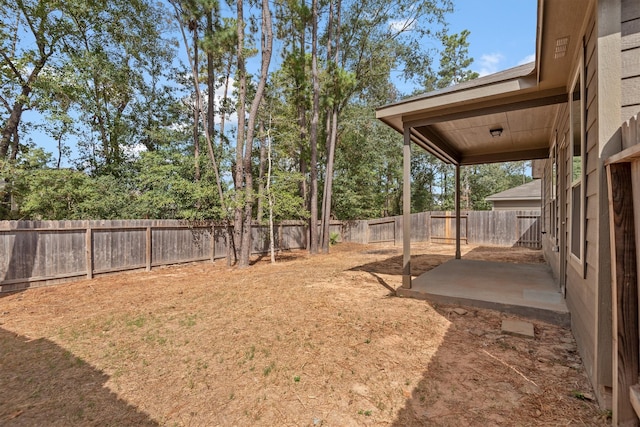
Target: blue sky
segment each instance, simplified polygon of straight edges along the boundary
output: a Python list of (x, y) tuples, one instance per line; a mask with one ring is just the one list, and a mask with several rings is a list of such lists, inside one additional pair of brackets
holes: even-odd
[[(537, 0), (454, 0), (455, 11), (447, 17), (450, 33), (458, 33), (465, 29), (470, 30), (469, 43), (469, 54), (474, 60), (471, 69), (483, 75), (489, 74), (516, 66), (533, 60), (535, 52), (536, 18)], [(52, 139), (41, 132), (34, 132), (30, 135), (47, 151), (55, 152), (56, 148)], [(24, 119), (38, 121), (37, 115), (32, 112), (27, 112)], [(74, 153), (71, 157), (75, 157), (75, 141), (68, 141)], [(277, 52), (272, 61), (272, 68), (278, 61)], [(401, 87), (402, 91), (411, 92), (411, 88)], [(184, 54), (181, 47), (179, 53), (182, 58)]]
[(465, 29), (470, 30), (469, 43), (469, 54), (474, 60), (471, 68), (483, 75), (489, 74), (506, 69), (534, 60), (537, 16), (537, 0), (454, 0), (455, 6), (455, 12), (448, 17), (451, 33), (458, 33)]

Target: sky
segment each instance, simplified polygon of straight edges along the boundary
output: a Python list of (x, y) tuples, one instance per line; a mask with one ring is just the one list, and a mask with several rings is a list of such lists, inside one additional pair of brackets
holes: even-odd
[[(447, 17), (450, 34), (458, 33), (466, 29), (470, 31), (469, 42), (469, 56), (475, 60), (470, 68), (482, 76), (517, 66), (534, 60), (535, 49), (537, 0), (454, 0), (454, 12)], [(43, 146), (46, 151), (56, 152), (55, 142), (49, 137), (40, 132), (34, 132), (32, 136), (39, 146)], [(27, 113), (25, 119), (39, 121), (35, 115)], [(400, 87), (401, 91), (409, 93), (413, 90), (408, 87)], [(277, 62), (275, 55), (279, 54), (275, 51), (272, 66)], [(74, 142), (69, 141), (72, 148), (75, 152)], [(69, 166), (66, 160), (64, 166)]]
[(456, 10), (448, 18), (451, 33), (458, 33), (465, 29), (470, 30), (469, 43), (469, 56), (475, 60), (470, 69), (477, 72), (482, 76), (517, 66), (534, 60), (537, 17), (537, 0), (454, 0)]

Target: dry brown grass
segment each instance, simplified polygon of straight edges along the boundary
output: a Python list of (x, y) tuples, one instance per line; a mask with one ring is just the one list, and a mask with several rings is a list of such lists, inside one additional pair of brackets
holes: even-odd
[[(335, 426), (366, 425), (602, 425), (607, 419), (594, 403), (575, 398), (591, 392), (569, 330), (535, 321), (536, 340), (500, 335), (501, 313), (475, 309), (460, 317), (447, 307), (434, 307), (426, 302), (393, 297), (391, 290), (401, 285), (399, 248), (342, 244), (332, 248), (331, 254), (312, 257), (303, 252), (284, 253), (274, 266), (261, 260), (247, 270), (229, 269), (223, 265), (195, 264), (138, 273), (114, 275), (47, 288), (36, 289), (0, 297), (0, 425), (142, 425), (243, 426), (248, 425)], [(523, 249), (479, 248), (465, 247), (466, 257), (521, 262), (541, 262), (540, 252)], [(414, 246), (416, 272), (425, 271), (451, 257), (452, 247), (424, 245)]]

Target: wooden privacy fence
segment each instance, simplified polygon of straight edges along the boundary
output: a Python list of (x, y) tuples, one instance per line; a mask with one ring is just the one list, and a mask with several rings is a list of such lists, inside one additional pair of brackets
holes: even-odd
[[(0, 221), (0, 293), (84, 277), (90, 278), (97, 274), (140, 269), (150, 270), (154, 267), (196, 261), (213, 261), (227, 257), (226, 231), (222, 225), (196, 224), (175, 220), (123, 220), (115, 221)], [(464, 212), (464, 243), (540, 247), (539, 212), (502, 211)], [(339, 234), (338, 241), (360, 243), (390, 243), (400, 245), (403, 238), (402, 215), (383, 219), (348, 221), (331, 221), (330, 232)], [(425, 212), (411, 215), (411, 241), (416, 242), (435, 242), (454, 243), (450, 238), (442, 239), (440, 234), (455, 236), (455, 222), (450, 212)], [(303, 249), (307, 247), (309, 223), (298, 221), (284, 221), (275, 227), (275, 246), (277, 250)], [(267, 253), (269, 248), (268, 227), (255, 225), (252, 229), (252, 254)]]
[[(227, 256), (226, 232), (222, 225), (195, 224), (174, 220), (124, 220), (120, 221), (8, 221), (0, 222), (0, 292), (16, 290), (31, 286), (35, 283), (53, 283), (79, 277), (90, 278), (97, 274), (139, 269), (149, 270), (153, 267), (197, 261), (213, 261)], [(279, 250), (300, 249), (306, 247), (306, 225), (298, 221), (284, 221), (275, 228), (275, 239)], [(268, 248), (268, 227), (257, 226), (252, 229), (253, 253), (264, 253)], [(332, 224), (332, 231), (336, 231), (336, 224)]]
[[(430, 241), (436, 243), (441, 243), (456, 244), (456, 216), (449, 214), (440, 215), (436, 214), (432, 214), (430, 217), (430, 235), (431, 233)], [(462, 244), (468, 244), (468, 225), (469, 227), (468, 215), (461, 215), (460, 219), (461, 227), (460, 238)]]
[(640, 122), (637, 115), (622, 125), (621, 132), (623, 150), (605, 161), (607, 174), (611, 255), (612, 322), (613, 386), (613, 425), (637, 425), (640, 414), (640, 337), (639, 333), (640, 321), (639, 288), (640, 276)]

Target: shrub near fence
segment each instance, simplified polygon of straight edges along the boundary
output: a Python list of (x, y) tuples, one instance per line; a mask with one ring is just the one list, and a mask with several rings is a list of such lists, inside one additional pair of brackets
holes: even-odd
[[(0, 292), (12, 291), (106, 273), (139, 269), (151, 270), (152, 267), (198, 261), (212, 261), (227, 257), (226, 233), (222, 225), (196, 224), (174, 220), (123, 220), (116, 221), (0, 221)], [(519, 211), (484, 211), (463, 213), (463, 235), (468, 243), (510, 246), (518, 245), (538, 248), (540, 244), (540, 229), (539, 212)], [(340, 233), (339, 241), (361, 243), (392, 243), (398, 245), (402, 244), (402, 215), (383, 219), (348, 221), (332, 221), (330, 232)], [(453, 242), (455, 235), (455, 218), (450, 212), (426, 212), (411, 215), (411, 241)], [(275, 247), (279, 250), (303, 249), (307, 247), (308, 224), (300, 221), (284, 221), (275, 227)], [(255, 225), (252, 230), (254, 254), (267, 252), (269, 248), (268, 227)]]

